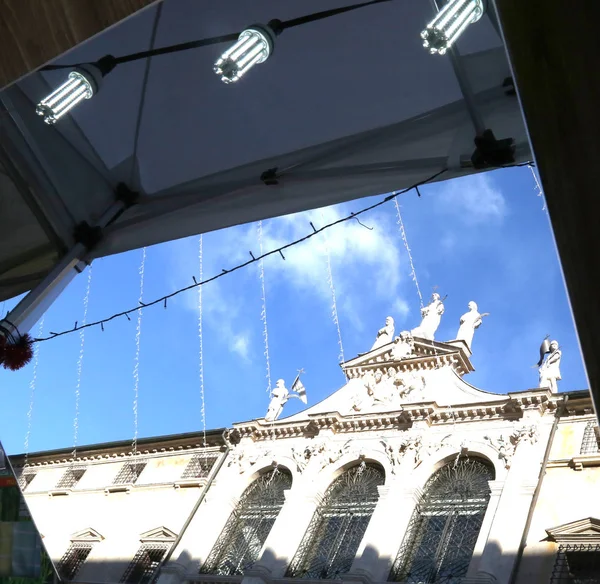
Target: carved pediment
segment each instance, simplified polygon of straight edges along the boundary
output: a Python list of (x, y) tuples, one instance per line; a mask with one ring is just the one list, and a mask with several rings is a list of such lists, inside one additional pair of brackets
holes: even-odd
[(546, 530), (549, 539), (560, 544), (565, 544), (569, 543), (576, 544), (591, 543), (600, 544), (600, 520), (592, 517), (588, 517), (577, 521), (572, 522), (553, 528)]
[(399, 371), (426, 371), (445, 366), (450, 366), (461, 376), (474, 370), (469, 360), (469, 356), (463, 343), (442, 343), (414, 337), (408, 333), (401, 333), (400, 337), (396, 337), (394, 341), (343, 363), (342, 367), (349, 379), (362, 377), (368, 372), (375, 374), (376, 370), (386, 374), (390, 366), (394, 367)]
[(101, 542), (104, 538), (100, 533), (95, 530), (91, 528), (86, 529), (72, 535), (70, 539), (73, 542)]
[(173, 542), (178, 535), (166, 527), (162, 526), (141, 534), (140, 539), (143, 543), (150, 542)]

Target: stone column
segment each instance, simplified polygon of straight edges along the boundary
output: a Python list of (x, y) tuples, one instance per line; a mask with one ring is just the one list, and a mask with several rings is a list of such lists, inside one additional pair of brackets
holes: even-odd
[[(185, 580), (185, 575), (189, 572), (197, 572), (201, 564), (205, 561), (231, 514), (239, 502), (239, 497), (233, 497), (226, 493), (219, 494), (216, 488), (214, 493), (209, 493), (190, 523), (167, 565), (161, 569), (161, 574), (158, 584), (178, 584)], [(210, 530), (205, 529), (207, 525), (211, 526)]]
[[(304, 493), (298, 488), (285, 491), (285, 502), (263, 546), (259, 559), (248, 573), (248, 577), (259, 577), (263, 579), (276, 578), (282, 578), (294, 556), (306, 532), (315, 512), (321, 503), (323, 497), (314, 493)], [(244, 578), (244, 584), (250, 584), (246, 578)]]
[(421, 496), (421, 490), (413, 485), (405, 485), (395, 482), (391, 485), (378, 487), (380, 495), (379, 501), (371, 519), (360, 546), (350, 572), (343, 580), (357, 580), (379, 582), (385, 582), (401, 545), (417, 502)]
[(477, 575), (492, 577), (499, 584), (508, 584), (515, 561), (533, 496), (537, 483), (543, 455), (543, 444), (539, 443), (535, 444), (521, 441), (518, 445), (503, 489), (499, 499), (497, 511), (492, 523), (487, 541), (477, 568)]
[(497, 512), (505, 481), (489, 481), (489, 484), (491, 492), (490, 497), (474, 550), (467, 574), (467, 577), (475, 577), (485, 548), (486, 543), (490, 534), (491, 527)]

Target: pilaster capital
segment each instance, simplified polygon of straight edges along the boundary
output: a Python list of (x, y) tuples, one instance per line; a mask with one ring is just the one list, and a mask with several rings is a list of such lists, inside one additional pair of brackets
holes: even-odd
[(492, 498), (493, 497), (499, 497), (501, 494), (504, 488), (505, 482), (504, 480), (492, 480), (487, 482), (490, 488)]

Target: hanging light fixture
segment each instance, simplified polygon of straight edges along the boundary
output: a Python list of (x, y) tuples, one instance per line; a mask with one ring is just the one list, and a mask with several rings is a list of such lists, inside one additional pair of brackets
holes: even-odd
[(78, 65), (69, 74), (67, 81), (36, 105), (36, 112), (47, 124), (52, 125), (83, 101), (91, 98), (98, 92), (103, 76), (110, 72), (116, 64), (113, 56), (107, 56), (92, 64)]
[(273, 20), (267, 25), (253, 25), (242, 31), (239, 36), (237, 42), (221, 55), (214, 65), (214, 72), (219, 75), (224, 83), (229, 84), (237, 81), (255, 65), (265, 62), (273, 52), (276, 35), (281, 31), (281, 21)]
[(428, 49), (431, 54), (439, 53), (441, 55), (445, 54), (468, 26), (470, 24), (479, 20), (484, 12), (484, 5), (483, 0), (449, 0), (432, 21), (427, 25), (426, 29), (422, 31), (421, 36), (423, 40), (423, 46)]

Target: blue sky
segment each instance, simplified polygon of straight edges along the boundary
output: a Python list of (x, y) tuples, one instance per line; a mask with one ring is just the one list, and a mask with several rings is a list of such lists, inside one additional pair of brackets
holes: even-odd
[[(477, 370), (465, 379), (479, 388), (499, 393), (536, 387), (539, 343), (547, 333), (559, 340), (563, 350), (561, 391), (588, 387), (548, 218), (528, 167), (501, 170), (423, 187), (420, 199), (413, 191), (399, 200), (422, 294), (428, 299), (435, 285), (446, 298), (446, 310), (435, 338), (441, 341), (453, 339), (468, 302), (475, 299), (481, 311), (492, 313), (475, 333), (472, 362)], [(360, 217), (369, 230), (352, 220), (326, 231), (345, 358), (367, 351), (388, 314), (394, 317), (397, 331), (413, 328), (419, 323), (419, 301), (397, 225), (393, 202)], [(264, 264), (272, 383), (281, 377), (290, 385), (298, 369), (302, 368), (310, 406), (343, 385), (336, 328), (331, 317), (331, 292), (327, 277), (324, 235), (287, 251), (285, 260), (273, 255)], [(207, 428), (216, 428), (265, 415), (268, 401), (258, 268), (255, 264), (203, 287), (203, 318), (204, 378)], [(198, 293), (193, 290), (170, 301), (166, 310), (161, 306), (145, 309), (141, 324), (139, 370), (139, 437), (192, 431), (202, 429), (199, 372)], [(78, 444), (132, 439), (136, 320), (134, 316), (85, 331), (80, 390)], [(40, 344), (28, 449), (32, 451), (73, 446), (75, 395), (81, 338), (77, 332)], [(87, 319), (92, 321), (136, 305), (140, 291), (139, 269), (142, 251), (138, 250), (93, 262)], [(189, 283), (199, 275), (198, 237), (147, 248), (143, 298), (148, 301)], [(8, 453), (24, 452), (33, 369), (32, 365), (16, 373), (1, 371), (2, 403), (0, 423), (2, 441)], [(249, 250), (258, 255), (257, 227), (255, 223), (203, 235), (204, 278), (249, 259)], [(263, 245), (266, 251), (311, 232), (310, 221), (317, 227), (381, 199), (373, 197), (333, 207), (264, 221)], [(87, 275), (77, 277), (45, 315), (44, 332), (65, 330), (82, 321)], [(283, 415), (294, 413), (303, 405), (294, 399), (287, 404)], [(7, 301), (4, 311), (15, 303)]]

